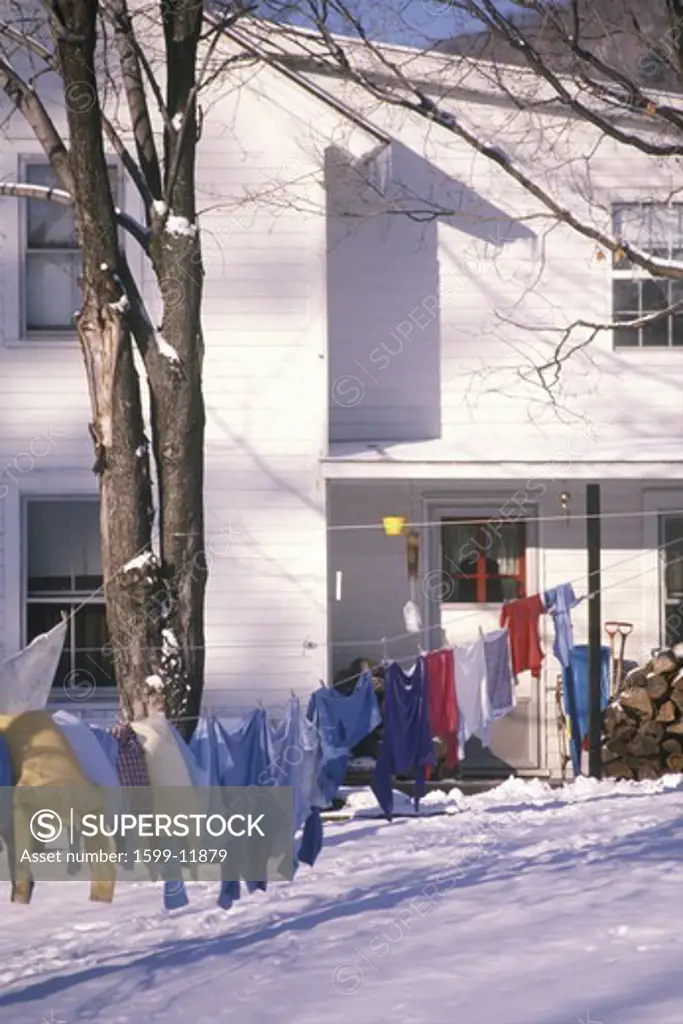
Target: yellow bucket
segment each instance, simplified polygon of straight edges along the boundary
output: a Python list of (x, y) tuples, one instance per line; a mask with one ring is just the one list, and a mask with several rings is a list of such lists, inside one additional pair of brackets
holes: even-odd
[(388, 536), (397, 536), (401, 535), (406, 524), (406, 520), (405, 517), (397, 516), (388, 516), (383, 518), (383, 523), (385, 534)]

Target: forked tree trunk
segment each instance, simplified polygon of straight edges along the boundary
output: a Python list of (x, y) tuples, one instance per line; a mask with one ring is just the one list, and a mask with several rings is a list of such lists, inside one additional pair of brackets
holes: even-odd
[[(103, 117), (94, 69), (98, 15), (105, 7), (96, 0), (44, 0), (56, 45), (55, 57), (34, 40), (26, 42), (61, 77), (69, 132), (68, 150), (31, 85), (21, 79), (7, 61), (0, 65), (0, 83), (33, 130), (67, 194), (72, 195), (82, 264), (82, 308), (76, 318), (89, 388), (97, 472), (101, 490), (102, 558), (110, 642), (122, 704), (130, 714), (148, 675), (160, 674), (164, 682), (166, 711), (189, 736), (200, 708), (204, 668), (204, 598), (207, 570), (204, 546), (203, 485), (204, 408), (202, 390), (203, 341), (201, 332), (202, 268), (200, 240), (196, 224), (195, 167), (198, 134), (196, 61), (204, 8), (203, 0), (157, 0), (166, 48), (166, 119), (162, 175), (145, 96), (148, 84), (140, 45), (136, 42), (126, 0), (109, 0), (105, 13), (114, 30), (138, 160), (137, 166), (111, 123)], [(124, 254), (119, 251), (118, 230), (103, 143), (106, 134), (144, 198), (150, 231), (126, 219), (131, 231), (150, 257), (162, 297), (161, 334), (153, 329)], [(159, 563), (152, 554), (153, 495), (138, 376), (133, 356), (133, 340), (143, 360), (150, 392), (152, 449), (156, 465), (160, 538)]]
[[(150, 557), (140, 568), (125, 566), (146, 551), (151, 553), (152, 495), (139, 385), (125, 313), (125, 299), (115, 271), (118, 264), (117, 224), (102, 139), (102, 127), (94, 69), (97, 4), (84, 0), (56, 0), (53, 10), (66, 29), (55, 33), (63, 81), (71, 146), (69, 157), (77, 232), (82, 254), (82, 308), (77, 317), (77, 328), (85, 362), (93, 417), (91, 428), (96, 452), (95, 470), (100, 478), (102, 555), (108, 625), (118, 687), (124, 708), (130, 712), (147, 676), (156, 669), (155, 650), (159, 650), (159, 625), (153, 609), (158, 583), (154, 563)], [(79, 102), (68, 103), (68, 96), (80, 96)]]

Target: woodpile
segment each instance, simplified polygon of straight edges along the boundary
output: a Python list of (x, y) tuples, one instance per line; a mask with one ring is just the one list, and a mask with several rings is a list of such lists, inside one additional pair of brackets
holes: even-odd
[(673, 649), (662, 649), (643, 667), (633, 669), (626, 676), (619, 692), (609, 703), (604, 713), (602, 757), (604, 777), (641, 780), (658, 778), (665, 774), (683, 772), (683, 644)]

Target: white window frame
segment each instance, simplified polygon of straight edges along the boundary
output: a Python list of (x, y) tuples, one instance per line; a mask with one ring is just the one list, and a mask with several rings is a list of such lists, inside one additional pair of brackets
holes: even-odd
[[(422, 522), (440, 525), (422, 527), (421, 548), (424, 553), (423, 572), (442, 571), (440, 519), (451, 516), (460, 518), (500, 520), (506, 518), (503, 512), (512, 494), (509, 490), (493, 492), (488, 491), (476, 496), (451, 496), (446, 493), (424, 494), (422, 498)], [(529, 502), (525, 507), (525, 514), (518, 519), (526, 523), (525, 565), (526, 571), (526, 593), (533, 594), (542, 591), (542, 561), (540, 557), (540, 528), (542, 524), (537, 521), (539, 513), (537, 503)], [(500, 602), (488, 603), (453, 603), (443, 602), (444, 608), (457, 615), (461, 613), (469, 628), (473, 613), (500, 613)], [(429, 629), (428, 636), (434, 639), (440, 616), (433, 602), (420, 595), (423, 606), (423, 622)]]
[[(40, 329), (29, 328), (27, 323), (28, 301), (27, 267), (29, 252), (49, 252), (53, 250), (29, 250), (28, 243), (28, 199), (23, 199), (21, 214), (22, 239), (20, 273), (21, 277), (21, 336), (27, 343), (65, 341), (72, 344), (76, 342), (77, 336), (75, 325), (68, 327)], [(117, 160), (107, 159), (107, 165), (116, 174), (116, 192), (114, 196), (115, 206), (122, 206), (122, 168)], [(22, 172), (22, 180), (27, 180), (27, 169), (31, 166), (49, 166), (49, 161), (44, 158), (34, 157), (24, 157), (21, 162)], [(78, 250), (55, 250), (55, 252), (73, 252)]]
[[(22, 531), (22, 578), (23, 582), (22, 611), (23, 647), (28, 642), (27, 627), (28, 609), (29, 605), (72, 606), (79, 607), (87, 600), (89, 606), (95, 606), (105, 609), (105, 602), (103, 593), (93, 597), (87, 592), (66, 591), (55, 596), (31, 598), (28, 593), (28, 507), (30, 503), (57, 502), (99, 503), (99, 494), (72, 494), (64, 493), (54, 494), (40, 493), (23, 496), (21, 503)], [(71, 616), (64, 647), (70, 655), (70, 672), (76, 673), (76, 649), (75, 618)], [(100, 698), (104, 692), (107, 700), (109, 693), (116, 693), (115, 687), (104, 687), (89, 696), (89, 699)]]
[[(639, 284), (639, 307), (642, 291), (642, 282), (663, 280), (652, 275), (639, 267), (633, 266), (622, 268), (614, 267), (614, 256), (611, 256), (610, 297), (611, 320), (615, 321), (616, 314), (613, 284), (619, 281)], [(673, 326), (673, 314), (667, 316), (667, 331), (669, 343), (665, 345), (643, 345), (640, 339), (643, 328), (639, 328), (639, 345), (621, 346), (616, 344), (616, 331), (612, 330), (612, 349), (620, 355), (637, 352), (670, 352), (683, 351), (683, 344), (675, 345), (671, 341)], [(625, 197), (614, 201), (611, 206), (612, 224), (614, 224), (615, 212), (620, 207), (636, 207), (642, 209), (647, 207), (666, 208), (679, 208), (683, 216), (683, 202), (658, 201), (652, 198), (646, 201), (631, 197)], [(647, 311), (641, 311), (632, 317), (645, 315)], [(682, 233), (679, 249), (683, 249), (683, 231)], [(671, 250), (666, 258), (671, 258)], [(683, 331), (683, 321), (680, 329)], [(640, 248), (645, 248), (641, 243)]]
[[(26, 200), (18, 197), (0, 197), (0, 215), (6, 244), (3, 248), (3, 278), (2, 327), (2, 346), (9, 348), (19, 348), (38, 351), (66, 349), (81, 358), (75, 330), (65, 333), (35, 332), (29, 338), (25, 329), (26, 317), (25, 279), (26, 227)], [(114, 154), (107, 153), (107, 163), (117, 169), (118, 192), (118, 205), (144, 225), (144, 206), (141, 198), (124, 172), (122, 164)], [(42, 149), (24, 146), (21, 153), (14, 155), (0, 152), (0, 165), (5, 180), (25, 182), (24, 170), (27, 163), (46, 163)], [(122, 246), (134, 277), (139, 283), (144, 281), (145, 253), (126, 231), (121, 231)]]
[[(661, 630), (660, 641), (663, 646), (667, 644), (667, 623), (670, 615), (675, 615), (679, 620), (679, 625), (683, 624), (683, 593), (679, 599), (668, 599), (666, 583), (666, 553), (664, 549), (665, 537), (665, 520), (676, 519), (683, 521), (683, 512), (660, 513), (658, 520), (660, 539), (660, 591), (661, 613)], [(680, 507), (683, 508), (683, 501)]]
[[(642, 577), (641, 612), (643, 627), (643, 636), (647, 646), (657, 646), (665, 643), (666, 633), (665, 564), (662, 549), (662, 520), (667, 517), (678, 517), (683, 506), (683, 482), (677, 487), (654, 489), (645, 489), (643, 493), (643, 511), (648, 514), (643, 516), (643, 549), (646, 555), (649, 571)], [(646, 651), (641, 651), (641, 655), (645, 657)]]
[[(4, 649), (9, 654), (16, 653), (26, 645), (26, 612), (28, 552), (25, 505), (29, 500), (97, 500), (99, 496), (90, 471), (66, 471), (60, 474), (36, 471), (19, 480), (18, 486), (13, 484), (3, 502), (5, 511), (5, 596)], [(89, 699), (83, 707), (56, 691), (50, 694), (49, 705), (60, 704), (77, 713), (84, 711), (90, 716), (94, 701), (99, 708), (115, 708), (119, 705), (116, 688), (107, 689)]]
[[(67, 253), (71, 254), (79, 252), (78, 246), (72, 249), (30, 249), (28, 227), (29, 202), (41, 202), (37, 200), (22, 199), (21, 204), (21, 240), (22, 238), (20, 267), (21, 283), (21, 305), (20, 309), (21, 323), (21, 337), (31, 342), (35, 340), (42, 341), (59, 340), (65, 340), (73, 343), (77, 337), (75, 325), (54, 328), (38, 329), (28, 326), (28, 265), (30, 253), (54, 253), (58, 255)], [(49, 162), (45, 159), (24, 158), (22, 162), (22, 181), (28, 181), (29, 167), (49, 167)]]

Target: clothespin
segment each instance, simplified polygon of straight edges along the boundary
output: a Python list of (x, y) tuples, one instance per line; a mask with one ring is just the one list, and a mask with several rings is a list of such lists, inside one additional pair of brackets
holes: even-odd
[(441, 626), (442, 638), (442, 644), (441, 642), (442, 649), (446, 649), (450, 648), (450, 646), (445, 628)]
[(481, 625), (479, 625), (478, 628), (478, 633), (480, 638), (482, 638), (484, 637), (484, 633), (483, 629)]
[(319, 679), (319, 684), (321, 688), (326, 688), (325, 682), (321, 679)]
[(293, 688), (290, 690), (291, 698), (293, 699), (297, 699), (297, 696)]
[(256, 699), (256, 705), (258, 709), (262, 710), (263, 708), (263, 702), (261, 698), (260, 697)]
[(382, 660), (385, 665), (388, 661), (388, 646), (386, 637), (382, 637), (381, 640), (382, 644), (383, 656)]

